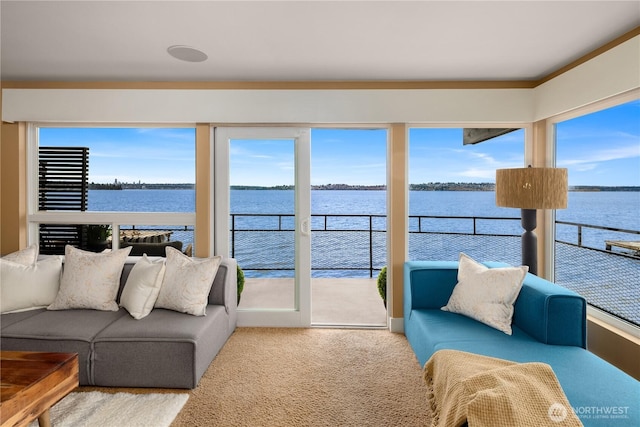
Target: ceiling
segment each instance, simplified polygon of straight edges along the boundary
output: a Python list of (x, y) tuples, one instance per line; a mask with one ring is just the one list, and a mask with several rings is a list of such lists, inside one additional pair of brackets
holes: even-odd
[[(640, 25), (640, 1), (250, 1), (2, 1), (0, 5), (1, 22), (0, 69), (2, 80), (95, 81), (453, 81), (538, 80)], [(206, 53), (208, 60), (196, 63), (179, 61), (166, 52), (171, 45), (190, 45)]]

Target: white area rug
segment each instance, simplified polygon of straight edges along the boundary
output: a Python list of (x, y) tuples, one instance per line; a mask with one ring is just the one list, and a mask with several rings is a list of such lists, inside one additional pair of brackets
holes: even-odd
[[(186, 393), (166, 393), (141, 394), (119, 393), (113, 394), (94, 391), (92, 392), (76, 392), (68, 395), (50, 409), (51, 425), (57, 427), (97, 426), (108, 427), (134, 427), (139, 426), (168, 427), (180, 411), (190, 396)], [(38, 427), (37, 419), (28, 427)]]

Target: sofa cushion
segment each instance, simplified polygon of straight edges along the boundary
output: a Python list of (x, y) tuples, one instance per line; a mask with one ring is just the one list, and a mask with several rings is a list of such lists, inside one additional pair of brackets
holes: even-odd
[(0, 328), (3, 330), (8, 327), (27, 318), (31, 317), (41, 312), (45, 311), (45, 309), (34, 309), (36, 310), (22, 311), (2, 314), (0, 324)]
[(5, 313), (13, 311), (30, 310), (46, 307), (53, 302), (59, 290), (62, 267), (62, 258), (58, 256), (52, 256), (29, 265), (20, 264), (0, 258), (0, 312)]
[(90, 309), (110, 311), (118, 311), (118, 305), (116, 301), (123, 266), (131, 249), (127, 248), (105, 253), (96, 253), (84, 251), (67, 245), (65, 249), (65, 263), (59, 291), (54, 301), (47, 309), (52, 310), (81, 309)]
[(129, 274), (120, 299), (120, 306), (125, 308), (131, 315), (135, 319), (140, 319), (148, 315), (152, 310), (157, 299), (164, 276), (165, 265), (163, 259), (151, 261), (145, 254), (134, 266)]
[(497, 329), (508, 335), (512, 333), (511, 325), (514, 308), (514, 303), (519, 293), (524, 279), (528, 270), (527, 266), (515, 267), (489, 268), (477, 262), (465, 254), (460, 252), (458, 275), (458, 281), (454, 288), (447, 305), (443, 306), (442, 310), (448, 311), (465, 315)]
[[(74, 352), (79, 354), (80, 385), (93, 385), (91, 376), (89, 371), (92, 347), (92, 341), (97, 334), (119, 318), (124, 316), (130, 318), (126, 311), (123, 309), (115, 312), (108, 311), (80, 310), (49, 311), (43, 310), (32, 316), (26, 317), (2, 329), (2, 350), (62, 352)], [(5, 316), (13, 316), (4, 314), (2, 318), (4, 323)]]
[(173, 248), (167, 247), (166, 269), (159, 295), (155, 307), (163, 308), (199, 316), (205, 316), (210, 291), (222, 258), (218, 256), (209, 258), (197, 259), (190, 258)]
[(507, 346), (516, 341), (535, 341), (534, 338), (524, 332), (516, 326), (513, 327), (511, 337), (496, 329), (463, 315), (434, 309), (421, 309), (411, 311), (410, 335), (420, 338), (410, 341), (411, 346), (420, 345), (419, 349), (414, 350), (422, 367), (435, 351), (436, 347), (443, 344), (459, 342), (488, 342), (496, 346)]
[(138, 321), (128, 316), (121, 317), (98, 334), (94, 341), (93, 372), (96, 385), (105, 386), (165, 387), (194, 388), (212, 360), (225, 343), (232, 331), (225, 327), (228, 316), (223, 306), (210, 304), (207, 308), (207, 316), (192, 316), (170, 310), (156, 308), (146, 317)]

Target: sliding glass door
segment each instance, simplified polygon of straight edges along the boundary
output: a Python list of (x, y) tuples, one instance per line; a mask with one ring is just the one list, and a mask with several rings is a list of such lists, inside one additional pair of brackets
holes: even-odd
[(310, 140), (308, 129), (294, 128), (216, 128), (214, 135), (214, 231), (215, 253), (235, 257), (245, 276), (245, 284), (240, 297), (238, 321), (239, 326), (281, 326), (304, 327), (310, 325)]

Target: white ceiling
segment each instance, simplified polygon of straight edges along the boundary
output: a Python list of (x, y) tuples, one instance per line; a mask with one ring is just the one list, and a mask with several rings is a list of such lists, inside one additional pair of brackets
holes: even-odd
[[(1, 28), (0, 72), (3, 80), (120, 81), (266, 81), (399, 80), (420, 81), (443, 80), (537, 80), (640, 25), (640, 1), (263, 1), (11, 1), (1, 0)], [(182, 62), (168, 55), (166, 49), (172, 45), (189, 45), (204, 51), (210, 59), (201, 63)]]

